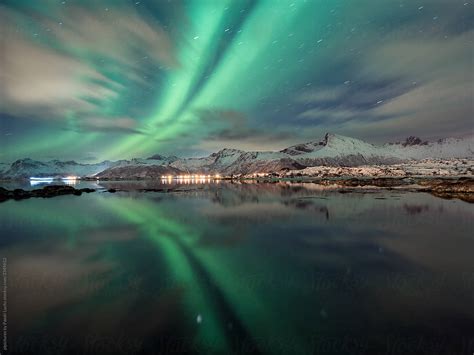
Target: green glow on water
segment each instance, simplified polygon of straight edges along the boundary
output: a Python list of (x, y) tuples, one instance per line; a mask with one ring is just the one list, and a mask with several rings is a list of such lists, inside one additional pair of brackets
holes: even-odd
[[(420, 267), (431, 270), (435, 277), (440, 269), (450, 275), (450, 287), (438, 289), (446, 301), (443, 306), (454, 313), (462, 311), (452, 298), (452, 286), (459, 290), (457, 298), (465, 301), (470, 293), (459, 278), (465, 268), (472, 264), (470, 231), (474, 211), (469, 204), (459, 201), (445, 201), (428, 195), (405, 194), (393, 199), (376, 200), (376, 196), (355, 194), (350, 196), (297, 188), (293, 190), (275, 185), (261, 186), (221, 185), (212, 189), (170, 194), (130, 192), (106, 193), (4, 202), (0, 204), (2, 235), (0, 249), (9, 259), (11, 279), (25, 280), (25, 285), (11, 284), (15, 296), (10, 305), (25, 335), (46, 330), (51, 333), (72, 332), (83, 335), (82, 324), (89, 324), (88, 332), (119, 334), (127, 323), (129, 337), (150, 341), (172, 330), (177, 339), (185, 339), (200, 353), (229, 353), (248, 346), (270, 354), (307, 353), (325, 346), (324, 340), (352, 332), (357, 339), (380, 335), (380, 330), (371, 326), (370, 319), (401, 325), (400, 320), (385, 314), (374, 304), (374, 294), (385, 298), (379, 300), (395, 307), (418, 307), (419, 278), (408, 279), (406, 287), (415, 289), (414, 294), (396, 293), (400, 299), (383, 296), (394, 292), (393, 285), (383, 283), (393, 275), (412, 271), (430, 288), (434, 284), (431, 273), (416, 274)], [(428, 300), (428, 306), (419, 310), (427, 318), (440, 316), (440, 305)], [(456, 260), (429, 248), (435, 242), (456, 254)], [(426, 204), (422, 217), (407, 213), (420, 204)], [(38, 280), (38, 288), (32, 287), (26, 280)], [(449, 244), (443, 236), (450, 234)]]

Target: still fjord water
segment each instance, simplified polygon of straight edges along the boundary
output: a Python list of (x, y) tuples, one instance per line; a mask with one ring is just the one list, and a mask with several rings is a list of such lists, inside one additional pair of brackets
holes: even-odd
[[(116, 193), (98, 192), (85, 195), (3, 202), (0, 206), (1, 237), (0, 250), (7, 263), (8, 283), (8, 343), (10, 353), (27, 354), (196, 354), (433, 354), (472, 353), (474, 346), (474, 245), (473, 228), (474, 206), (459, 200), (443, 200), (427, 194), (389, 191), (345, 194), (320, 190), (309, 184), (221, 184), (204, 185), (185, 191), (168, 193), (125, 191)], [(112, 187), (137, 187), (120, 183)]]

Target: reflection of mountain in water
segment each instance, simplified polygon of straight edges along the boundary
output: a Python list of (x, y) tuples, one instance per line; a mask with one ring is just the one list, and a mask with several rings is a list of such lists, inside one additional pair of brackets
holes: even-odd
[[(348, 334), (359, 340), (372, 341), (381, 336), (379, 324), (394, 332), (407, 323), (406, 315), (415, 313), (427, 324), (442, 318), (454, 324), (462, 314), (468, 324), (474, 317), (474, 310), (465, 309), (472, 294), (458, 278), (472, 263), (472, 239), (467, 237), (472, 225), (472, 208), (461, 201), (445, 201), (426, 194), (399, 193), (394, 199), (388, 192), (343, 194), (313, 189), (311, 185), (265, 184), (234, 184), (220, 183), (188, 192), (168, 193), (139, 192), (99, 193), (78, 198), (38, 199), (0, 205), (0, 222), (13, 237), (2, 241), (2, 251), (11, 261), (10, 268), (21, 281), (12, 288), (11, 310), (16, 316), (10, 334), (34, 334), (39, 328), (53, 335), (69, 335), (74, 341), (75, 352), (86, 344), (98, 353), (111, 338), (106, 334), (127, 334), (129, 353), (155, 348), (169, 349), (169, 339), (185, 339), (175, 344), (180, 353), (196, 353), (211, 349), (217, 353), (243, 352), (242, 343), (247, 345), (246, 352), (289, 353), (295, 349), (300, 353), (310, 353), (313, 346), (315, 324), (322, 324), (317, 333), (323, 338)], [(424, 206), (421, 219), (407, 215), (407, 206)], [(84, 344), (84, 328), (97, 336)], [(254, 339), (280, 339), (282, 342), (261, 344)], [(36, 285), (24, 280), (41, 280)], [(43, 285), (55, 293), (45, 292)], [(447, 275), (438, 283), (441, 273)]]
[(422, 214), (420, 213), (426, 212), (429, 210), (429, 206), (425, 204), (426, 205), (418, 205), (414, 204), (410, 205), (406, 204), (402, 206), (408, 214), (413, 215)]

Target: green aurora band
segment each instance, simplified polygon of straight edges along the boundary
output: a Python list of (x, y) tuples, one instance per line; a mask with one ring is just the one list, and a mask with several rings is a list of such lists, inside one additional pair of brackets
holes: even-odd
[[(468, 69), (470, 55), (465, 48), (471, 30), (464, 2), (435, 1), (426, 7), (400, 1), (294, 0), (241, 1), (229, 0), (135, 2), (123, 1), (32, 1), (5, 1), (1, 9), (5, 24), (5, 69), (10, 75), (6, 85), (5, 103), (0, 113), (5, 121), (2, 160), (7, 161), (27, 156), (45, 158), (50, 157), (86, 159), (89, 154), (95, 160), (129, 158), (158, 152), (171, 153), (204, 153), (227, 145), (244, 149), (260, 142), (269, 142), (270, 147), (284, 147), (284, 142), (293, 143), (315, 137), (328, 129), (372, 137), (397, 136), (426, 127), (422, 116), (432, 114), (427, 105), (437, 101), (428, 98), (422, 107), (411, 108), (418, 118), (414, 121), (401, 101), (394, 111), (385, 101), (404, 99), (404, 94), (420, 90), (438, 80), (448, 83), (459, 76), (457, 89), (466, 91), (467, 84), (459, 74)], [(453, 134), (466, 131), (466, 110), (471, 111), (466, 95), (448, 95), (459, 108), (459, 117), (433, 119), (428, 136), (448, 131)], [(398, 60), (390, 55), (400, 50), (412, 51), (414, 40), (426, 41), (426, 47), (406, 59), (408, 66), (398, 65)], [(439, 62), (452, 62), (453, 66), (442, 71), (447, 78), (440, 78), (436, 56), (444, 56)], [(432, 53), (428, 51), (438, 42), (441, 46)], [(462, 19), (454, 25), (453, 17)]]

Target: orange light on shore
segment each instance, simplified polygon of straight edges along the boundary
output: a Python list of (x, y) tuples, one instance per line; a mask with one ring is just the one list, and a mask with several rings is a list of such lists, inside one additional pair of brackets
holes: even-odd
[(69, 185), (75, 185), (78, 179), (78, 177), (76, 176), (67, 176), (60, 179), (66, 184)]

